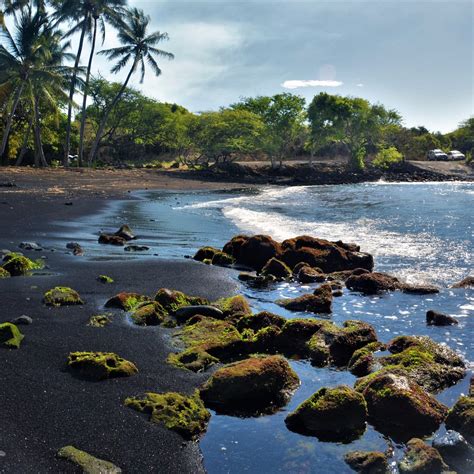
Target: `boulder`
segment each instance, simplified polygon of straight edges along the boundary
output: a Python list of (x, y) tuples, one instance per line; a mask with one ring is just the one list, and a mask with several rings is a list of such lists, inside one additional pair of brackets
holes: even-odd
[(296, 279), (301, 283), (305, 284), (307, 283), (320, 282), (324, 282), (327, 276), (319, 269), (311, 267), (308, 265), (304, 264), (298, 271), (296, 275)]
[(388, 474), (389, 470), (389, 464), (385, 453), (374, 451), (366, 452), (368, 451), (349, 451), (344, 457), (345, 462), (355, 471), (361, 474)]
[(290, 278), (292, 274), (291, 269), (283, 262), (274, 257), (267, 261), (267, 262), (261, 270), (261, 274), (265, 276), (271, 275), (275, 277), (276, 279), (280, 280), (284, 280)]
[(321, 320), (311, 319), (289, 319), (283, 325), (277, 339), (277, 344), (280, 351), (289, 355), (296, 355), (302, 357), (306, 357), (309, 351), (308, 348), (307, 343), (311, 338), (326, 322)]
[(243, 235), (235, 236), (228, 242), (224, 245), (223, 250), (226, 253), (233, 256), (237, 261), (241, 261), (241, 249), (244, 244), (248, 241), (250, 237)]
[(98, 381), (110, 378), (121, 377), (127, 377), (136, 374), (138, 371), (137, 367), (131, 362), (120, 357), (116, 353), (94, 352), (71, 352), (68, 357), (67, 366), (72, 373), (82, 378), (90, 380)]
[(149, 297), (145, 295), (140, 294), (131, 292), (122, 292), (117, 294), (111, 298), (105, 303), (105, 307), (112, 308), (116, 308), (121, 309), (127, 311), (131, 311), (137, 308), (140, 304), (145, 303), (151, 301)]
[(197, 315), (209, 317), (217, 319), (224, 319), (224, 313), (218, 308), (214, 306), (208, 305), (191, 305), (189, 306), (185, 306), (178, 309), (174, 312), (174, 317), (175, 315), (177, 321), (181, 324), (186, 321)]
[(213, 265), (222, 266), (230, 266), (234, 264), (235, 262), (235, 258), (228, 254), (224, 252), (218, 251), (213, 256), (211, 260), (211, 264)]
[(150, 421), (161, 425), (180, 434), (186, 439), (194, 439), (198, 437), (206, 431), (208, 422), (211, 416), (199, 396), (197, 390), (191, 397), (183, 394), (174, 392), (160, 393), (147, 392), (143, 398), (134, 397), (130, 397), (125, 400), (125, 405), (140, 412), (146, 413), (150, 415)]
[(401, 284), (400, 288), (402, 292), (410, 294), (425, 295), (430, 294), (434, 294), (439, 293), (439, 288), (436, 287), (431, 285), (408, 284), (404, 283), (406, 284)]
[(332, 388), (323, 388), (319, 390), (287, 416), (285, 422), (289, 430), (304, 434), (317, 436), (321, 441), (351, 441), (360, 437), (365, 430), (367, 415), (367, 405), (362, 395), (347, 386), (339, 386)]
[(442, 326), (456, 325), (459, 323), (457, 319), (451, 316), (440, 313), (433, 310), (429, 310), (426, 314), (426, 319), (427, 325)]
[(62, 306), (79, 305), (83, 305), (84, 303), (80, 296), (78, 292), (68, 287), (56, 287), (49, 290), (44, 293), (43, 300), (44, 304), (57, 307)]
[(128, 225), (122, 225), (119, 229), (114, 235), (119, 237), (127, 241), (129, 241), (135, 239), (136, 237), (133, 233), (131, 229)]
[(220, 252), (220, 250), (216, 248), (208, 246), (204, 247), (201, 247), (195, 254), (193, 258), (194, 260), (203, 262), (205, 260), (212, 260), (212, 259), (215, 254)]
[(145, 301), (137, 306), (131, 313), (131, 317), (134, 323), (141, 326), (156, 326), (161, 324), (164, 322), (168, 315), (162, 306), (158, 302)]
[[(273, 240), (270, 236), (264, 235), (255, 235), (244, 240), (239, 238), (232, 245), (231, 253), (236, 259), (238, 263), (252, 268), (257, 271), (260, 271), (269, 260), (274, 257), (279, 257), (281, 253), (281, 247), (279, 243)], [(223, 250), (227, 253), (229, 253), (227, 243)], [(237, 246), (238, 250), (236, 252), (237, 255), (234, 255), (234, 246)]]
[(247, 415), (254, 415), (271, 412), (287, 403), (291, 394), (299, 384), (299, 379), (286, 360), (280, 356), (270, 356), (266, 357), (253, 357), (230, 364), (218, 369), (202, 387), (200, 391), (200, 395), (206, 405), (220, 413)]
[(363, 387), (356, 385), (356, 390), (362, 393), (367, 403), (370, 420), (377, 430), (384, 434), (403, 440), (407, 440), (415, 436), (424, 436), (433, 433), (444, 420), (447, 413), (447, 408), (424, 390), (417, 384), (407, 377), (393, 374), (375, 374), (370, 375), (370, 381)]
[(352, 374), (361, 377), (367, 375), (372, 372), (376, 362), (376, 360), (374, 356), (374, 352), (384, 348), (383, 344), (377, 341), (378, 342), (372, 342), (356, 350), (352, 355), (350, 359), (348, 364), (348, 368)]
[(346, 270), (337, 272), (333, 272), (328, 275), (327, 278), (328, 281), (335, 281), (344, 282), (351, 276), (357, 276), (362, 274), (371, 273), (369, 270), (361, 268), (357, 268), (353, 270)]
[(250, 306), (247, 300), (244, 296), (240, 295), (230, 297), (222, 298), (212, 304), (223, 313), (224, 318), (230, 318), (238, 316), (247, 315), (252, 313)]
[(22, 341), (24, 337), (19, 330), (16, 325), (8, 322), (0, 324), (0, 346), (3, 346), (9, 348), (19, 349)]
[(256, 314), (245, 315), (238, 319), (235, 324), (238, 330), (241, 331), (246, 329), (250, 329), (254, 331), (258, 331), (264, 328), (271, 326), (275, 326), (279, 328), (283, 327), (287, 320), (283, 317), (272, 313), (267, 311), (263, 311)]
[(352, 275), (345, 280), (346, 287), (352, 291), (360, 292), (366, 295), (373, 295), (388, 291), (393, 291), (401, 288), (401, 284), (397, 278), (383, 273), (375, 272), (370, 273), (364, 273), (357, 275)]
[(126, 240), (120, 236), (108, 234), (100, 234), (98, 241), (98, 243), (119, 246), (124, 246), (126, 242)]
[(124, 251), (131, 252), (142, 252), (150, 250), (151, 249), (147, 246), (141, 245), (132, 245), (128, 244), (124, 249)]
[(3, 261), (4, 263), (2, 267), (6, 271), (12, 276), (18, 276), (27, 275), (31, 273), (31, 271), (43, 268), (44, 264), (41, 260), (34, 261), (26, 257), (19, 253), (9, 253), (3, 257)]
[(311, 312), (316, 314), (323, 313), (330, 313), (332, 310), (332, 303), (333, 297), (331, 288), (329, 284), (324, 284), (315, 290), (313, 294), (306, 294), (296, 298), (278, 300), (276, 303), (288, 310), (293, 311), (302, 311)]
[(160, 288), (156, 294), (154, 299), (168, 312), (173, 313), (180, 308), (185, 306), (198, 305), (205, 305), (209, 304), (208, 300), (199, 297), (189, 296), (177, 290), (171, 290), (164, 288)]
[(448, 464), (450, 468), (455, 470), (459, 474), (469, 474), (474, 472), (474, 447), (467, 443), (466, 439), (459, 433), (453, 430), (449, 430), (442, 434), (443, 433), (436, 434), (432, 442), (432, 446), (437, 449), (444, 461)]
[(84, 474), (118, 474), (122, 473), (122, 470), (110, 462), (94, 457), (88, 453), (71, 446), (65, 446), (58, 451), (57, 456), (58, 458), (67, 460), (78, 467)]
[(446, 421), (446, 428), (459, 432), (470, 444), (474, 444), (474, 396), (461, 396), (449, 411)]
[(462, 280), (452, 285), (451, 288), (474, 288), (474, 276), (468, 276)]
[(407, 444), (404, 457), (398, 464), (399, 470), (401, 474), (440, 474), (446, 471), (447, 467), (444, 462), (439, 452), (434, 448), (425, 444), (423, 440), (416, 438), (412, 438)]

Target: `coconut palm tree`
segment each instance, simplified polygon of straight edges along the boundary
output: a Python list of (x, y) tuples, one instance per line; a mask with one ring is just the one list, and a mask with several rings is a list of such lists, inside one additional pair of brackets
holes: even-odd
[(132, 75), (140, 68), (140, 83), (143, 83), (147, 62), (156, 76), (160, 75), (161, 71), (155, 58), (155, 56), (173, 60), (174, 55), (155, 47), (158, 43), (168, 39), (167, 33), (155, 32), (148, 35), (148, 30), (150, 19), (141, 9), (134, 8), (127, 11), (123, 26), (118, 33), (118, 38), (123, 46), (100, 51), (99, 54), (105, 55), (110, 61), (119, 60), (111, 70), (112, 73), (119, 73), (131, 60), (131, 66), (125, 80), (117, 94), (105, 111), (101, 121), (89, 155), (89, 165), (95, 159), (109, 115), (112, 110), (120, 100), (129, 82)]

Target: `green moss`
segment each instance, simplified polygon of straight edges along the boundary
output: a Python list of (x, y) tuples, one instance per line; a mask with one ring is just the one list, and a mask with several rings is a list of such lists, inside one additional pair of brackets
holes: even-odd
[(204, 247), (201, 247), (196, 253), (193, 258), (195, 260), (203, 262), (206, 260), (212, 261), (213, 256), (218, 253), (223, 253), (218, 249), (213, 247), (207, 246)]
[(446, 422), (447, 428), (456, 430), (462, 434), (470, 443), (474, 443), (474, 396), (461, 396), (449, 412)]
[(188, 396), (178, 393), (173, 392), (161, 393), (146, 393), (144, 398), (129, 397), (125, 401), (125, 405), (140, 412), (150, 414), (150, 421), (164, 425), (166, 428), (177, 432), (187, 439), (196, 438), (205, 431), (211, 415), (205, 407), (196, 390), (192, 396)]
[(84, 304), (78, 293), (74, 290), (68, 287), (62, 287), (58, 286), (58, 287), (53, 288), (44, 293), (43, 301), (46, 305), (53, 306), (81, 305)]
[(84, 378), (94, 380), (100, 380), (117, 377), (124, 377), (136, 374), (138, 371), (137, 367), (131, 362), (120, 357), (116, 353), (94, 352), (74, 352), (69, 354), (67, 365), (71, 371)]
[(121, 292), (111, 298), (106, 302), (105, 307), (109, 307), (118, 308), (122, 309), (126, 311), (131, 311), (137, 308), (141, 304), (146, 302), (150, 302), (150, 298), (148, 296), (135, 293)]
[(0, 344), (10, 348), (14, 348), (18, 349), (19, 348), (24, 337), (21, 333), (16, 325), (7, 322), (0, 324)]
[(210, 354), (203, 350), (198, 348), (186, 350), (180, 353), (170, 354), (167, 359), (168, 363), (182, 369), (186, 369), (195, 372), (200, 372), (205, 370), (212, 365), (219, 362), (219, 359), (210, 355)]
[(164, 310), (170, 313), (174, 312), (178, 309), (185, 306), (196, 305), (204, 305), (209, 304), (209, 301), (203, 298), (199, 297), (189, 296), (180, 291), (174, 290), (170, 290), (165, 288), (161, 288), (156, 294), (154, 298), (156, 302), (160, 303)]
[(212, 264), (212, 260), (210, 259), (204, 259), (202, 262), (207, 265), (211, 265)]
[(158, 302), (146, 302), (138, 305), (131, 315), (133, 322), (138, 325), (145, 326), (155, 326), (163, 323), (168, 316), (167, 312), (164, 309)]
[(211, 262), (213, 265), (228, 266), (229, 266), (235, 263), (235, 258), (223, 252), (216, 252), (213, 256)]
[(114, 282), (114, 280), (110, 277), (106, 275), (99, 275), (97, 279), (100, 282), (106, 284), (110, 284)]
[(237, 295), (232, 297), (222, 298), (213, 303), (213, 307), (214, 306), (221, 310), (224, 314), (224, 318), (234, 317), (237, 315), (241, 316), (246, 315), (250, 315), (252, 312), (249, 304), (245, 297), (241, 295)]
[(99, 459), (91, 455), (72, 446), (66, 446), (58, 450), (57, 457), (69, 461), (82, 469), (82, 472), (86, 474), (120, 474), (122, 470), (110, 462)]
[(44, 268), (44, 264), (43, 260), (38, 260), (34, 261), (18, 253), (8, 253), (3, 259), (3, 269), (10, 273), (11, 277), (12, 276), (28, 275), (31, 271), (40, 269)]
[(112, 314), (101, 314), (97, 315), (91, 316), (87, 325), (92, 327), (101, 328), (106, 326), (112, 322)]
[(261, 272), (262, 275), (272, 275), (278, 279), (289, 279), (292, 275), (292, 271), (284, 262), (274, 257), (268, 261), (262, 269)]
[(7, 270), (2, 267), (0, 267), (0, 279), (4, 278), (8, 278), (12, 276), (11, 275)]
[(348, 367), (351, 373), (358, 376), (364, 376), (370, 373), (375, 362), (374, 353), (383, 347), (382, 343), (376, 342), (372, 342), (355, 351), (352, 356), (348, 363)]

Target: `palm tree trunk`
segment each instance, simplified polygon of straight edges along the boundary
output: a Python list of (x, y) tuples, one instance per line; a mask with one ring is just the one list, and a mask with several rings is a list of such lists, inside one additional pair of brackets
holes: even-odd
[(41, 129), (39, 109), (39, 101), (38, 97), (34, 97), (34, 108), (35, 130), (35, 142), (36, 146), (35, 155), (35, 167), (43, 166), (46, 167), (48, 166), (44, 154), (41, 137)]
[(106, 124), (108, 118), (112, 110), (116, 105), (119, 101), (121, 97), (127, 86), (136, 65), (137, 59), (135, 59), (133, 64), (127, 76), (125, 81), (109, 107), (105, 112), (101, 122), (89, 155), (89, 167), (95, 159)]
[(17, 90), (12, 107), (12, 109), (8, 117), (4, 132), (0, 149), (0, 157), (2, 157), (5, 151), (8, 140), (9, 135), (13, 121), (13, 118), (17, 108), (23, 89), (24, 85), (22, 84)]
[(88, 88), (92, 63), (95, 50), (97, 30), (97, 18), (94, 18), (94, 28), (91, 49), (87, 70), (85, 82), (85, 86), (83, 94), (83, 99), (81, 115), (80, 135), (79, 144), (79, 166), (83, 166), (84, 140), (84, 135), (86, 119), (86, 105), (88, 93)]
[(63, 160), (63, 164), (66, 168), (69, 164), (70, 144), (71, 129), (72, 115), (72, 107), (77, 75), (78, 68), (83, 47), (84, 39), (87, 27), (87, 22), (84, 17), (83, 24), (78, 49), (75, 60), (73, 72), (69, 93), (68, 109), (67, 126), (66, 133), (65, 152)]
[(27, 131), (24, 137), (21, 150), (19, 155), (15, 163), (15, 166), (20, 166), (22, 163), (24, 156), (26, 153), (28, 144), (29, 136), (30, 136), (33, 125), (33, 116), (32, 116), (29, 122)]

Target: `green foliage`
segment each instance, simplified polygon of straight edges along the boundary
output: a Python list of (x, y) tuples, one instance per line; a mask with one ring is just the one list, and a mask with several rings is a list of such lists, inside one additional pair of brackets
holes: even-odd
[(372, 163), (375, 166), (384, 170), (388, 169), (392, 166), (403, 161), (403, 155), (394, 147), (390, 147), (386, 148), (382, 148), (378, 153), (376, 157)]

